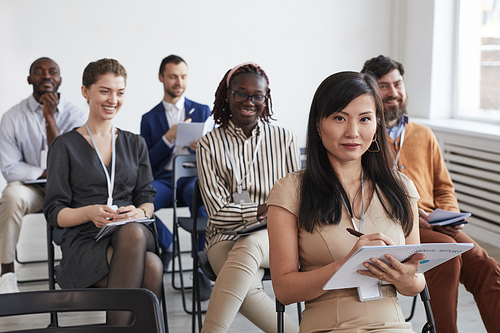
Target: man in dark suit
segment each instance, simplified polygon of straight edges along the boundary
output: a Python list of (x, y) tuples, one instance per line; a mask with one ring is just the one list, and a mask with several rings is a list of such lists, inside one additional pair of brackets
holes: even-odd
[[(171, 55), (163, 59), (159, 72), (159, 80), (164, 85), (164, 99), (150, 111), (143, 115), (141, 123), (141, 134), (147, 143), (152, 170), (154, 178), (153, 185), (157, 192), (154, 202), (155, 211), (172, 205), (173, 196), (172, 185), (172, 166), (174, 157), (178, 155), (194, 154), (199, 140), (192, 141), (190, 146), (182, 147), (176, 145), (177, 130), (179, 122), (205, 122), (211, 113), (209, 106), (191, 101), (183, 96), (187, 83), (187, 76), (188, 70), (186, 62), (180, 57), (175, 55)], [(172, 234), (164, 224), (157, 217), (157, 226), (159, 242), (162, 249), (162, 258), (165, 271), (172, 257)], [(195, 177), (182, 179), (178, 183), (178, 189), (177, 196), (191, 208)], [(203, 248), (204, 238), (199, 247)]]

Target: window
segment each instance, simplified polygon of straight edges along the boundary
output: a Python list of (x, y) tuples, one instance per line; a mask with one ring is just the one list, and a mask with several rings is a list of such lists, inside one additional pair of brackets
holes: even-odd
[(497, 122), (500, 122), (500, 0), (480, 0), (476, 1), (462, 0), (460, 8), (459, 59), (458, 94), (458, 106), (456, 114), (457, 118), (466, 118)]

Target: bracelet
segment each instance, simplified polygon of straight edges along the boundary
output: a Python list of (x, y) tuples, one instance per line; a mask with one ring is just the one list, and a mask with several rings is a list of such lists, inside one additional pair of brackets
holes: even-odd
[(144, 214), (146, 219), (149, 219), (149, 215), (147, 210), (146, 209), (142, 207), (138, 207), (138, 208), (143, 210)]

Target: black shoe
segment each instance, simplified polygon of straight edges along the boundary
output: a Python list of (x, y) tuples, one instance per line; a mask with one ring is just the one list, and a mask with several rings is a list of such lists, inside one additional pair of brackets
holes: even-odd
[(160, 255), (160, 258), (163, 264), (164, 273), (165, 272), (169, 271), (168, 270), (169, 265), (173, 257), (173, 252), (164, 250), (163, 249)]
[(198, 279), (200, 290), (200, 300), (202, 301), (206, 301), (210, 298), (212, 290), (212, 286), (211, 282), (202, 272), (198, 272)]

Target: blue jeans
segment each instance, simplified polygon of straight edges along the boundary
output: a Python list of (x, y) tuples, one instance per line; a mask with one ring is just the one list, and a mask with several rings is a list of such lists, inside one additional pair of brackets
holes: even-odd
[[(171, 171), (167, 171), (152, 182), (153, 187), (156, 189), (157, 193), (154, 199), (154, 210), (156, 211), (162, 208), (172, 207), (173, 203), (172, 172)], [(177, 187), (177, 197), (181, 203), (186, 204), (192, 212), (192, 201), (195, 181), (198, 177), (191, 177), (189, 178), (182, 178), (178, 180)], [(164, 250), (168, 249), (172, 243), (173, 239), (173, 235), (170, 231), (158, 217), (156, 217), (156, 225), (160, 247)], [(205, 241), (205, 235), (202, 235), (199, 239), (197, 249), (199, 251), (203, 250)], [(199, 216), (207, 216), (205, 207), (201, 207), (199, 211)]]

